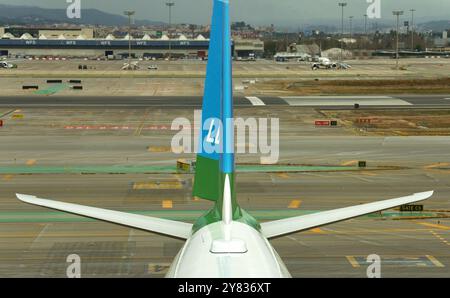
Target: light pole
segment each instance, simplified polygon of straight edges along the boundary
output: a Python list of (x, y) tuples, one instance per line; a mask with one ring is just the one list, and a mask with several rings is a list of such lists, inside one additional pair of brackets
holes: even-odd
[(354, 16), (349, 16), (349, 20), (350, 32), (350, 38), (354, 37), (353, 36), (353, 30), (352, 32), (353, 28), (353, 20)]
[(364, 27), (366, 38), (367, 36), (367, 23), (368, 15), (366, 14), (363, 15), (364, 17), (365, 22), (364, 25), (365, 23)]
[(350, 38), (349, 43), (350, 41), (350, 47), (352, 47), (353, 39), (353, 18), (354, 18), (353, 16), (349, 16), (349, 20), (350, 34)]
[(171, 30), (172, 16), (171, 11), (173, 6), (174, 8), (175, 4), (174, 2), (166, 2), (166, 5), (169, 9), (169, 27), (168, 31), (169, 39), (169, 63), (171, 59)]
[(344, 29), (344, 7), (348, 6), (346, 2), (341, 2), (337, 4), (341, 7), (341, 50), (340, 59), (342, 63), (343, 57), (343, 47)]
[(404, 11), (396, 10), (397, 11), (393, 11), (393, 16), (394, 14), (397, 18), (397, 22), (396, 37), (396, 67), (397, 71), (399, 68), (399, 17), (404, 14)]
[(135, 13), (135, 11), (124, 11), (124, 15), (128, 16), (129, 21), (128, 32), (129, 49), (128, 56), (128, 67), (131, 68), (131, 18)]
[(415, 31), (414, 26), (414, 13), (416, 10), (414, 9), (409, 10), (411, 11), (411, 48), (413, 52), (414, 50), (414, 35)]

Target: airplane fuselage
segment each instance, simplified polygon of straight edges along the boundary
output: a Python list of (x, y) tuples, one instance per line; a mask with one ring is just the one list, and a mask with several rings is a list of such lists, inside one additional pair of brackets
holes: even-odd
[[(277, 253), (266, 238), (258, 231), (246, 224), (234, 221), (229, 226), (221, 221), (209, 225), (204, 227), (191, 236), (177, 255), (166, 276), (174, 278), (285, 278), (292, 277), (283, 262)], [(224, 250), (221, 252), (213, 252), (218, 249), (214, 247), (216, 241), (221, 242), (227, 237), (227, 232), (231, 236), (230, 240), (224, 244)], [(230, 251), (234, 251), (233, 253), (227, 252), (227, 245), (229, 245)]]

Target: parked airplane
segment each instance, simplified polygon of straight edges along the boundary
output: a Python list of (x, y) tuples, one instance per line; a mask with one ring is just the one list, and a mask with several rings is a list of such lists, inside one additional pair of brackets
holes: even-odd
[(319, 57), (316, 62), (313, 62), (311, 66), (313, 70), (318, 69), (323, 67), (324, 68), (329, 69), (333, 69), (337, 68), (338, 64), (337, 62), (332, 62), (329, 58), (323, 57)]
[(352, 67), (346, 63), (333, 61), (328, 58), (324, 57), (318, 57), (316, 61), (311, 64), (311, 66), (312, 70), (316, 70), (321, 68), (330, 69), (348, 69)]
[(80, 215), (185, 240), (185, 244), (176, 257), (166, 277), (191, 278), (245, 278), (290, 277), (288, 270), (279, 256), (270, 243), (270, 239), (302, 231), (402, 205), (424, 200), (432, 196), (433, 192), (419, 193), (399, 198), (268, 222), (260, 223), (238, 205), (235, 184), (234, 138), (231, 63), (231, 39), (228, 0), (214, 0), (210, 47), (202, 115), (202, 125), (200, 133), (200, 143), (209, 150), (202, 150), (197, 156), (193, 196), (215, 202), (213, 208), (193, 224), (67, 203), (38, 198), (34, 196), (17, 194), (18, 198), (24, 202)]
[(322, 56), (322, 50), (320, 46), (320, 50), (319, 55), (312, 58), (313, 63), (311, 65), (312, 70), (317, 70), (321, 68), (330, 69), (348, 69), (352, 67), (349, 64), (342, 62), (333, 61), (327, 57)]
[(139, 61), (134, 61), (130, 63), (127, 62), (123, 64), (122, 69), (123, 70), (137, 70), (141, 67), (137, 64), (139, 64)]

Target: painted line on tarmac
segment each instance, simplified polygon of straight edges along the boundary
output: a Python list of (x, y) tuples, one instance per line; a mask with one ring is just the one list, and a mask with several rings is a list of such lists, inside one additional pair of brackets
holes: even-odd
[(179, 181), (165, 181), (159, 182), (137, 182), (133, 184), (133, 190), (178, 190), (183, 189), (183, 183)]
[(395, 99), (391, 96), (360, 96), (356, 95), (354, 96), (284, 96), (281, 98), (296, 99)]
[(171, 200), (163, 200), (162, 203), (162, 208), (165, 209), (173, 209), (173, 201)]
[(450, 246), (450, 244), (447, 240), (437, 233), (434, 231), (432, 230), (430, 231), (433, 236), (435, 237), (441, 242), (446, 245)]
[(360, 265), (353, 256), (346, 256), (346, 258), (352, 266), (354, 268), (359, 268), (360, 266)]
[(37, 243), (39, 243), (40, 240), (42, 236), (46, 233), (48, 229), (51, 225), (50, 223), (46, 224), (45, 225), (41, 230), (37, 236), (33, 241), (30, 247), (31, 249), (35, 248)]
[(308, 231), (310, 231), (310, 232), (318, 234), (327, 234), (325, 231), (320, 228), (315, 228)]
[(418, 224), (429, 227), (434, 228), (440, 229), (443, 230), (450, 230), (450, 227), (448, 226), (443, 225), (439, 224), (434, 224), (426, 222), (419, 222)]
[(56, 93), (65, 89), (69, 88), (69, 85), (67, 84), (59, 84), (54, 86), (53, 86), (43, 90), (39, 90), (34, 92), (34, 94), (41, 95), (52, 95)]
[[(439, 268), (445, 267), (437, 258), (431, 255), (418, 256), (401, 255), (397, 256), (382, 256), (382, 264), (386, 266), (405, 267), (441, 267)], [(358, 268), (362, 266), (368, 266), (372, 263), (367, 262), (366, 257), (360, 256), (345, 256), (353, 268)]]
[(378, 106), (376, 107), (385, 106), (413, 106), (413, 104), (407, 101), (398, 98), (382, 96), (304, 96), (286, 96), (280, 98), (284, 99), (290, 106), (318, 107), (330, 107), (339, 106), (337, 107), (352, 106), (352, 108), (355, 104), (359, 104), (362, 106)]
[(13, 179), (14, 175), (4, 175), (2, 179), (2, 180), (7, 181), (9, 181)]
[(146, 121), (150, 112), (149, 109), (145, 109), (144, 113), (142, 117), (142, 119), (139, 125), (136, 129), (134, 133), (134, 136), (140, 136)]
[(291, 178), (290, 177), (287, 173), (284, 173), (280, 172), (282, 173), (277, 173), (276, 176), (280, 178), (287, 179)]
[(440, 163), (435, 163), (425, 166), (424, 169), (432, 169), (441, 167), (445, 167), (450, 166), (450, 163), (444, 163), (438, 162)]
[(0, 114), (0, 118), (4, 117), (12, 113), (16, 112), (16, 110), (14, 109), (12, 110), (11, 110), (1, 115)]
[(28, 166), (34, 166), (35, 165), (37, 161), (35, 159), (31, 159), (27, 161), (26, 164)]
[[(169, 173), (178, 173), (178, 170), (175, 165), (153, 166), (155, 165), (111, 165), (89, 166), (52, 166), (34, 165), (33, 167), (27, 166), (18, 166), (12, 165), (10, 166), (0, 166), (0, 174), (8, 175), (9, 174), (124, 174)], [(238, 164), (236, 167), (236, 171), (240, 173), (294, 173), (317, 172), (322, 172), (326, 173), (333, 172), (356, 172), (360, 170), (358, 167), (326, 166), (301, 166), (275, 165), (271, 166)]]
[(356, 165), (358, 162), (358, 160), (353, 160), (349, 161), (343, 162), (342, 161), (341, 166), (347, 166)]
[(427, 258), (437, 267), (445, 267), (442, 263), (438, 261), (435, 257), (430, 255), (426, 255)]
[(266, 105), (260, 98), (256, 97), (246, 97), (252, 104), (254, 106), (264, 106)]
[(289, 209), (298, 209), (301, 205), (302, 201), (300, 200), (293, 200), (293, 202), (292, 200), (288, 206)]

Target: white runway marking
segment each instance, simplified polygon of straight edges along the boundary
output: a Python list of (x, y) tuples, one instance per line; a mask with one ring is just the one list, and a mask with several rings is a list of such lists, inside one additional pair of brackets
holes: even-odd
[(254, 106), (265, 106), (265, 104), (262, 100), (257, 97), (246, 97), (252, 104)]
[(359, 104), (362, 106), (411, 106), (412, 104), (406, 101), (397, 98), (393, 98), (388, 96), (303, 96), (305, 97), (300, 96), (298, 97), (282, 97), (289, 105), (294, 106), (352, 106), (355, 104)]

